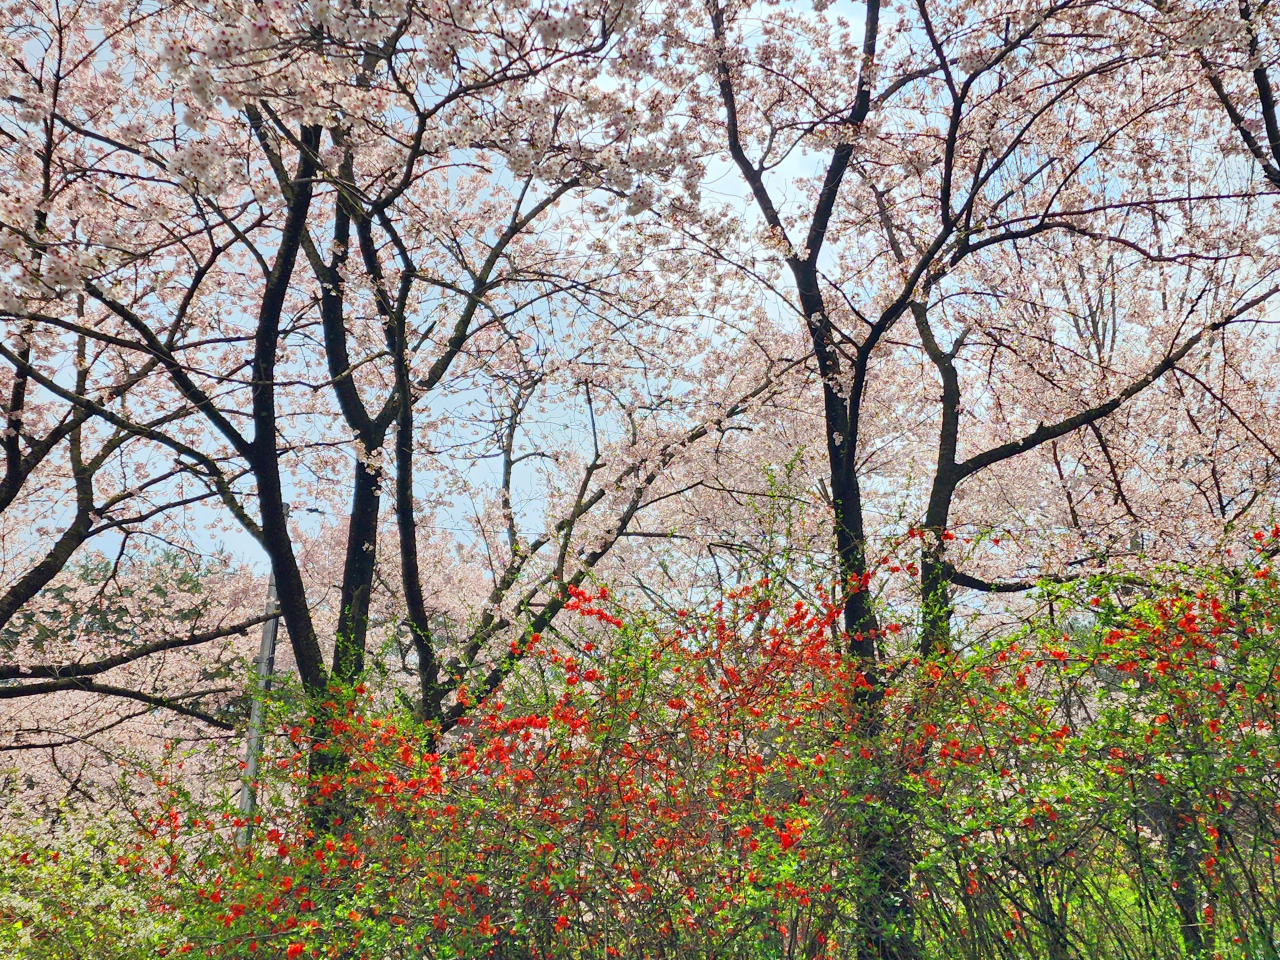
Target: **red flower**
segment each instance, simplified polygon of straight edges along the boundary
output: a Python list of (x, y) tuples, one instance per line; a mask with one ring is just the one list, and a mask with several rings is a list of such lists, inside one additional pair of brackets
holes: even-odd
[(304, 944), (295, 942), (289, 945), (286, 952), (287, 957), (291, 960), (297, 957), (304, 951)]

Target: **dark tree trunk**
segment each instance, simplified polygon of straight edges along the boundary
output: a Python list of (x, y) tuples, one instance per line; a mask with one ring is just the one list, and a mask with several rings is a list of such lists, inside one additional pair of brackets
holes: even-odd
[[(278, 461), (275, 392), (275, 369), (282, 312), (304, 236), (313, 193), (321, 131), (319, 127), (304, 127), (299, 136), (300, 149), (296, 175), (286, 186), (289, 203), (275, 262), (267, 280), (260, 308), (252, 367), (252, 415), (255, 431), (249, 458), (258, 489), (264, 550), (268, 553), (276, 580), (279, 605), (304, 688), (312, 697), (323, 694), (327, 685), (326, 670), (287, 527), (287, 513)], [(261, 118), (252, 113), (256, 126), (261, 126)]]
[[(859, 422), (871, 358), (879, 342), (906, 309), (906, 302), (897, 303), (871, 324), (858, 343), (843, 337), (831, 321), (822, 294), (818, 261), (844, 177), (854, 156), (854, 143), (849, 140), (835, 145), (801, 251), (787, 256), (822, 383), (823, 401), (836, 550), (836, 570), (844, 596), (844, 621), (848, 650), (870, 685), (857, 691), (850, 709), (870, 742), (878, 737), (883, 692), (877, 666), (879, 627), (868, 584), (869, 570), (858, 467)], [(915, 960), (919, 953), (914, 941), (914, 914), (910, 885), (912, 837), (900, 810), (863, 826), (862, 847), (865, 852), (865, 894), (856, 908), (865, 928), (865, 940), (858, 948), (858, 956), (880, 960)], [(786, 240), (786, 229), (763, 179), (763, 166), (753, 163), (745, 151), (739, 129), (734, 79), (730, 65), (723, 59), (716, 64), (718, 86), (726, 113), (727, 146), (770, 229)], [(859, 77), (856, 97), (843, 121), (853, 128), (865, 120), (871, 108), (871, 82), (865, 70)], [(877, 51), (879, 0), (868, 0), (862, 45), (865, 66), (872, 66)], [(725, 39), (725, 10), (716, 3), (709, 11), (716, 39)], [(883, 785), (886, 796), (906, 803), (892, 774)]]
[(1186, 953), (1189, 958), (1201, 957), (1206, 952), (1197, 875), (1193, 813), (1182, 800), (1172, 804), (1162, 798), (1160, 803), (1166, 849), (1172, 881), (1171, 894), (1179, 916), (1179, 927)]
[(407, 364), (399, 362), (397, 376), (400, 394), (395, 447), (396, 459), (396, 491), (395, 500), (402, 584), (405, 603), (405, 620), (418, 661), (417, 670), (419, 681), (419, 712), (425, 720), (439, 720), (438, 671), (424, 596), (421, 585), (413, 491), (413, 411)]
[(922, 625), (919, 649), (923, 657), (950, 650), (953, 608), (951, 594), (951, 569), (945, 557), (950, 510), (960, 477), (956, 466), (961, 396), (954, 360), (965, 339), (964, 333), (958, 337), (950, 350), (944, 351), (937, 342), (928, 321), (926, 305), (913, 301), (911, 308), (925, 351), (939, 373), (942, 382), (941, 417), (935, 473), (924, 520), (921, 566)]
[(363, 672), (370, 601), (377, 550), (377, 529), (380, 504), (380, 478), (376, 466), (359, 459), (355, 466), (355, 481), (349, 522), (343, 581), (340, 596), (340, 612), (336, 634), (332, 674), (334, 679), (346, 683), (354, 682)]
[(871, 888), (859, 906), (859, 919), (864, 932), (857, 953), (858, 960), (916, 960), (920, 955), (915, 939), (915, 908), (911, 885), (911, 872), (914, 861), (911, 831), (905, 827), (904, 796), (895, 784), (888, 788), (891, 795), (883, 806), (894, 813), (882, 813), (861, 838), (868, 860), (868, 873)]
[(841, 392), (838, 385), (844, 374), (819, 286), (816, 263), (793, 261), (791, 265), (822, 378), (824, 414), (838, 571), (845, 595), (844, 618), (849, 653), (863, 662), (865, 672), (871, 671), (877, 654), (875, 641), (878, 625), (866, 586), (868, 576), (867, 547), (857, 466), (857, 445), (862, 396), (870, 350), (859, 350), (847, 396)]

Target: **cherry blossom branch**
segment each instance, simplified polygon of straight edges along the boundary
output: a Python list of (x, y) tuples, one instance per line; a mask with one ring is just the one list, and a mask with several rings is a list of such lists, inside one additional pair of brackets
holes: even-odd
[(112, 656), (93, 661), (63, 664), (0, 666), (0, 681), (44, 679), (53, 680), (96, 676), (161, 652), (202, 645), (231, 636), (246, 634), (249, 628), (274, 618), (276, 613), (261, 615), (230, 625), (196, 633), (154, 641)]
[(1046, 442), (1061, 437), (1109, 416), (1129, 400), (1141, 393), (1172, 369), (1208, 336), (1239, 320), (1245, 314), (1280, 292), (1280, 286), (1273, 286), (1265, 292), (1254, 297), (1221, 319), (1208, 324), (1165, 355), (1163, 359), (1108, 400), (1051, 424), (1042, 424), (1025, 436), (974, 455), (957, 465), (959, 478), (964, 479), (990, 466), (1026, 452)]
[(168, 710), (217, 728), (230, 731), (235, 729), (235, 725), (196, 708), (188, 706), (180, 701), (222, 693), (231, 692), (234, 688), (222, 688), (185, 694), (180, 698), (165, 697), (76, 677), (68, 677), (36, 683), (0, 686), (0, 700), (74, 691), (99, 694), (142, 702), (156, 708)]
[[(802, 361), (793, 361), (767, 377), (733, 403), (716, 420), (699, 424), (677, 439), (664, 445), (653, 460), (634, 463), (615, 475), (611, 483), (586, 494), (587, 476), (570, 513), (555, 524), (554, 533), (561, 537), (561, 548), (553, 569), (525, 591), (515, 606), (518, 611), (531, 611), (537, 597), (548, 585), (556, 589), (525, 627), (527, 635), (545, 630), (568, 603), (570, 587), (578, 587), (625, 533), (645, 502), (644, 496), (681, 451), (748, 410), (755, 401), (775, 387), (779, 380)], [(551, 540), (551, 534), (544, 535), (514, 556), (488, 598), (480, 623), (468, 641), (464, 654), (453, 667), (455, 684), (462, 687), (466, 671), (473, 668), (487, 643), (514, 623), (507, 617), (494, 614), (516, 583), (526, 562)], [(615, 518), (608, 534), (592, 549), (584, 553), (574, 573), (567, 577), (563, 574), (574, 524), (606, 496), (608, 488), (617, 489), (628, 483), (633, 484), (633, 492)], [(519, 645), (490, 669), (468, 701), (481, 702), (495, 691), (524, 657), (525, 647)], [(434, 701), (423, 706), (427, 716), (440, 718), (442, 734), (449, 731), (470, 711), (470, 706), (458, 703), (446, 711), (441, 705), (452, 689), (433, 680)]]
[(949, 581), (957, 586), (988, 593), (1008, 593), (1023, 592), (1034, 589), (1045, 584), (1064, 584), (1074, 582), (1087, 575), (1046, 575), (1033, 580), (1007, 581), (989, 581), (961, 572), (948, 563), (946, 574)]

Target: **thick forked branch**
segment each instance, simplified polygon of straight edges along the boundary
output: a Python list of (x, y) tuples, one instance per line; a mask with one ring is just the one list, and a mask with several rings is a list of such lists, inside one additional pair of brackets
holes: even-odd
[[(74, 513), (71, 521), (40, 560), (28, 570), (0, 596), (0, 626), (6, 625), (27, 602), (33, 598), (63, 570), (75, 552), (91, 535), (95, 519), (94, 478), (98, 470), (124, 438), (118, 434), (113, 442), (109, 441), (95, 458), (86, 460), (83, 450), (83, 424), (77, 421), (68, 434), (68, 455), (74, 491)], [(75, 389), (78, 394), (86, 393), (87, 369), (83, 362), (85, 345), (82, 338), (77, 347), (77, 358), (82, 361), (76, 376)]]
[[(145, 423), (135, 423), (100, 403), (69, 388), (42, 374), (28, 363), (24, 363), (4, 345), (0, 342), (0, 355), (54, 395), (60, 397), (86, 414), (91, 414), (127, 434), (152, 441), (169, 448), (181, 457), (186, 457), (204, 470), (197, 474), (202, 480), (212, 484), (221, 499), (245, 530), (261, 544), (262, 538), (261, 529), (248, 515), (230, 486), (234, 478), (229, 479), (216, 460), (201, 451), (178, 440), (161, 428), (168, 422), (181, 416), (183, 411), (172, 412)], [(189, 463), (186, 469), (195, 473)]]
[(255, 438), (245, 454), (257, 479), (263, 541), (275, 574), (281, 615), (285, 622), (303, 685), (311, 695), (324, 692), (327, 684), (327, 673), (298, 564), (291, 546), (282, 478), (277, 455), (277, 422), (275, 369), (282, 313), (305, 232), (318, 165), (316, 156), (322, 132), (318, 126), (303, 127), (296, 173), (273, 268), (266, 282), (257, 320), (252, 365), (251, 412)]
[[(855, 351), (851, 386), (841, 387), (843, 375), (837, 332), (827, 311), (820, 285), (818, 264), (842, 182), (853, 157), (853, 139), (841, 139), (833, 149), (809, 223), (804, 250), (794, 250), (776, 207), (764, 181), (765, 159), (755, 164), (747, 155), (740, 126), (738, 98), (726, 53), (727, 37), (724, 8), (715, 0), (710, 1), (709, 12), (716, 53), (717, 86), (725, 114), (728, 151), (748, 186), (767, 225), (784, 245), (784, 258), (792, 274), (805, 323), (809, 333), (822, 382), (824, 415), (834, 518), (834, 530), (841, 580), (859, 581), (866, 569), (862, 498), (856, 464), (861, 405), (871, 357), (878, 341), (906, 308), (905, 297), (885, 312)], [(873, 102), (871, 88), (877, 50), (880, 0), (866, 0), (862, 52), (854, 101), (839, 123), (842, 128), (864, 123)], [(845, 607), (845, 626), (850, 636), (851, 652), (865, 660), (874, 658), (875, 617), (864, 591), (852, 591)]]

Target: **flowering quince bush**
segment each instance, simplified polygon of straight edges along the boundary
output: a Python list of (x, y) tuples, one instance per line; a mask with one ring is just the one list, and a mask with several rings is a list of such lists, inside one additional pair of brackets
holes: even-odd
[(967, 955), (1272, 957), (1276, 952), (1280, 855), (1280, 744), (1274, 730), (1280, 711), (1276, 618), (1280, 594), (1270, 563), (1280, 530), (1256, 534), (1257, 561), (1241, 570), (1182, 572), (1156, 590), (1100, 581), (1060, 598), (1071, 612), (956, 660), (945, 680), (957, 708), (948, 724), (924, 726), (919, 748), (930, 760), (918, 783), (927, 828), (919, 832), (919, 900), (922, 924), (934, 929), (938, 942), (964, 944)]
[[(0, 724), (0, 794), (23, 805), (7, 830), (2, 945), (20, 956), (593, 957), (1271, 956), (1275, 958), (1273, 531), (1233, 570), (1185, 571), (1276, 511), (1280, 137), (1270, 74), (1280, 56), (1272, 7), (1211, 0), (942, 0), (781, 3), (776, 0), (314, 0), (12, 0), (0, 8)], [(250, 630), (271, 618), (283, 628), (272, 732), (253, 823), (217, 792), (236, 780)], [(250, 565), (206, 563), (229, 534), (271, 567), (272, 601)], [(620, 604), (598, 581), (651, 598), (652, 609)], [(799, 519), (780, 528), (769, 510), (785, 500)]]
[[(851, 923), (841, 912), (857, 885), (858, 812), (876, 804), (877, 751), (853, 744), (860, 719), (848, 712), (871, 686), (839, 651), (836, 602), (781, 604), (781, 593), (765, 581), (730, 595), (707, 612), (660, 620), (615, 609), (606, 591), (573, 590), (567, 605), (580, 619), (554, 642), (530, 636), (528, 662), (498, 696), (474, 706), (464, 723), (446, 738), (408, 713), (386, 710), (364, 685), (332, 692), (320, 733), (305, 723), (282, 724), (263, 777), (264, 804), (247, 843), (232, 808), (201, 800), (185, 788), (176, 765), (155, 772), (136, 808), (137, 830), (115, 866), (134, 878), (129, 890), (169, 925), (153, 955), (264, 956), (728, 956), (839, 955), (840, 935)], [(313, 745), (343, 759), (317, 775), (307, 761)]]
[[(604, 590), (573, 589), (566, 607), (578, 616), (554, 637), (529, 636), (524, 666), (447, 736), (367, 687), (333, 688), (320, 729), (282, 716), (263, 771), (261, 812), (247, 826), (232, 809), (189, 790), (177, 758), (145, 777), (128, 838), (94, 858), (91, 843), (36, 846), (15, 836), (5, 841), (4, 934), (23, 956), (65, 956), (73, 945), (110, 939), (117, 956), (244, 957), (847, 957), (864, 955), (867, 923), (857, 912), (887, 836), (910, 831), (910, 915), (922, 957), (1271, 957), (1280, 907), (1280, 754), (1275, 611), (1280, 592), (1267, 560), (1279, 538), (1261, 534), (1257, 561), (1240, 570), (1172, 573), (1161, 586), (1097, 579), (1053, 594), (1052, 615), (968, 650), (882, 662), (870, 676), (842, 651), (839, 600), (798, 601), (767, 578), (730, 593), (704, 611), (659, 616), (622, 608)], [(317, 773), (307, 754), (319, 749), (342, 759)]]

